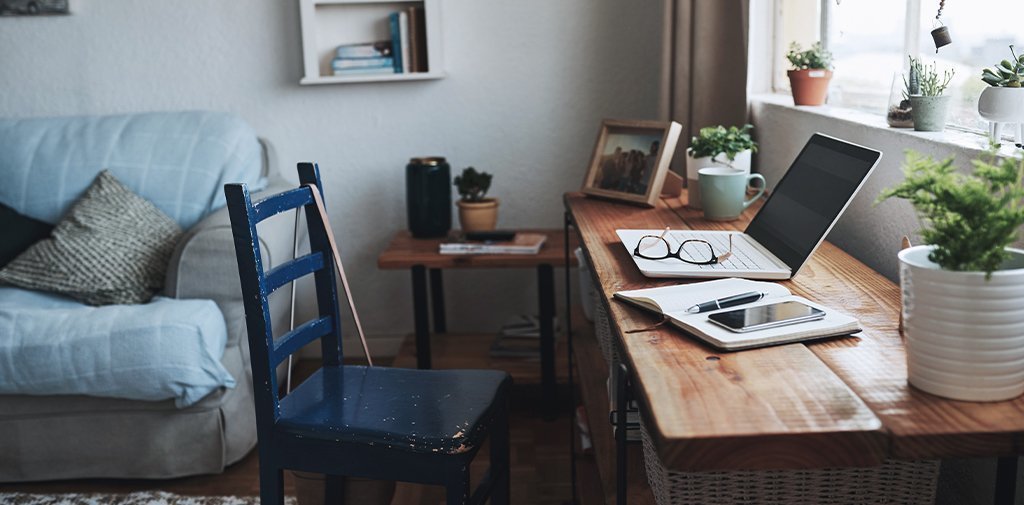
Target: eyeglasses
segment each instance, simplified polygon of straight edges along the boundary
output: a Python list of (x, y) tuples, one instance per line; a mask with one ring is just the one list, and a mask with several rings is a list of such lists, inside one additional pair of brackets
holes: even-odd
[(690, 239), (682, 241), (674, 252), (665, 237), (670, 228), (666, 228), (660, 235), (646, 235), (640, 238), (633, 254), (638, 257), (651, 260), (658, 260), (673, 258), (695, 265), (711, 265), (723, 262), (732, 255), (732, 234), (729, 234), (729, 250), (717, 256), (711, 244), (705, 240), (697, 239)]

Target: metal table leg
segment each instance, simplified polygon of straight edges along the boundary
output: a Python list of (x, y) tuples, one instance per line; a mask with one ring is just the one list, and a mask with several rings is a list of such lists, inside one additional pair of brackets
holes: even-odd
[(625, 363), (620, 363), (617, 369), (616, 386), (617, 390), (616, 407), (616, 425), (615, 429), (616, 451), (616, 505), (627, 505), (627, 471), (628, 461), (627, 442), (628, 418), (627, 414), (629, 403), (629, 371)]
[(576, 409), (573, 372), (573, 347), (571, 290), (570, 233), (571, 217), (567, 211), (564, 215), (564, 228), (563, 232), (564, 240), (565, 288), (565, 302), (566, 311), (565, 322), (567, 345), (567, 352), (569, 403), (571, 410), (569, 418), (569, 435), (571, 491), (570, 505), (577, 505), (577, 490), (576, 486), (577, 474), (575, 445), (576, 435), (575, 431), (576, 425)]
[(415, 329), (417, 364), (418, 369), (427, 369), (431, 368), (430, 338), (428, 308), (427, 283), (426, 268), (420, 264), (412, 267), (412, 275), (413, 297)]
[(1018, 461), (1018, 456), (999, 457), (997, 463), (994, 504), (997, 505), (1014, 505), (1015, 501)]
[(553, 266), (549, 264), (538, 265), (540, 341), (542, 386), (544, 419), (552, 420), (556, 417), (557, 405), (557, 386), (555, 372), (555, 345), (554, 340), (555, 292)]
[(434, 331), (437, 333), (446, 333), (446, 320), (443, 284), (442, 270), (437, 268), (430, 268), (430, 281), (432, 313), (434, 325)]

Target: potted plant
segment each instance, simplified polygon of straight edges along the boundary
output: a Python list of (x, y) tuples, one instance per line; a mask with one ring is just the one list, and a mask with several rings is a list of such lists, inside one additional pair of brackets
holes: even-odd
[[(901, 73), (894, 80), (890, 101), (890, 105), (887, 112), (887, 122), (890, 127), (909, 128), (914, 127), (911, 102), (910, 97), (914, 95), (920, 95), (920, 80), (916, 68), (913, 64), (914, 58), (908, 56), (911, 64), (906, 75)], [(902, 86), (899, 88), (898, 95), (896, 95), (898, 82), (902, 82)], [(891, 97), (894, 95), (901, 97), (898, 102)]]
[(821, 105), (825, 103), (829, 85), (832, 75), (832, 53), (825, 49), (820, 41), (814, 43), (809, 49), (805, 50), (796, 42), (791, 43), (786, 56), (793, 68), (787, 72), (790, 82), (795, 105)]
[(973, 173), (959, 173), (952, 159), (936, 160), (912, 151), (907, 154), (904, 181), (880, 194), (878, 202), (893, 197), (909, 200), (923, 221), (922, 237), (926, 245), (907, 248), (899, 253), (908, 380), (917, 389), (948, 398), (971, 401), (998, 401), (1013, 398), (1024, 392), (1024, 250), (1010, 248), (1024, 220), (1024, 189), (1021, 184), (1024, 162), (1015, 158), (998, 159), (994, 149), (973, 162)]
[(919, 80), (920, 94), (910, 95), (911, 105), (913, 111), (914, 127), (916, 131), (944, 131), (951, 96), (943, 95), (956, 72), (952, 69), (945, 70), (940, 77), (936, 62), (925, 66), (921, 60), (911, 57), (911, 72), (917, 74)]
[(1001, 135), (1001, 123), (1016, 123), (1018, 127), (1016, 134), (1016, 143), (1024, 142), (1024, 88), (1021, 87), (1024, 82), (1024, 54), (1019, 56), (1015, 54), (1014, 45), (1009, 45), (1012, 60), (1003, 60), (992, 68), (987, 68), (982, 71), (982, 80), (990, 86), (983, 91), (979, 99), (978, 110), (982, 118), (990, 121), (989, 133), (991, 141), (998, 142)]
[(495, 229), (497, 220), (497, 212), (499, 203), (498, 199), (485, 197), (491, 185), (492, 175), (486, 172), (479, 172), (471, 166), (464, 169), (460, 175), (455, 177), (454, 183), (461, 197), (457, 203), (462, 231), (486, 231)]
[(756, 152), (757, 145), (749, 133), (753, 125), (747, 124), (741, 127), (731, 126), (727, 128), (721, 125), (701, 128), (696, 136), (692, 137), (690, 146), (687, 150), (687, 169), (688, 203), (691, 208), (702, 209), (698, 180), (698, 171), (703, 168), (718, 166), (725, 166), (748, 173), (750, 172), (752, 152)]

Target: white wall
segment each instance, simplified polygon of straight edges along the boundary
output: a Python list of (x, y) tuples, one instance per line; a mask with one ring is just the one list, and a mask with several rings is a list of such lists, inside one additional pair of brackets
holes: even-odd
[[(405, 227), (404, 167), (410, 156), (447, 155), (455, 171), (470, 164), (496, 174), (492, 193), (502, 199), (499, 227), (561, 227), (563, 192), (579, 188), (602, 117), (653, 118), (657, 116), (662, 7), (660, 2), (612, 3), (581, 0), (493, 2), (446, 0), (442, 3), (443, 40), (448, 78), (439, 81), (301, 86), (302, 58), (297, 1), (278, 0), (161, 2), (120, 0), (71, 1), (72, 16), (0, 18), (0, 116), (22, 117), (186, 109), (226, 110), (240, 115), (275, 146), (281, 171), (292, 181), (296, 161), (320, 162), (328, 205), (368, 334), (391, 335), (412, 331), (409, 272), (378, 271), (375, 259), (394, 231)], [(536, 310), (536, 274), (521, 271), (455, 272), (446, 275), (450, 329), (494, 330), (507, 315)]]

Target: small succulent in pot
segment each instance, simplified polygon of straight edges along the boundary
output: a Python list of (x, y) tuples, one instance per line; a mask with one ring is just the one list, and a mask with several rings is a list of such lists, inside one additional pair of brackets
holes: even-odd
[(1024, 53), (1019, 56), (1015, 54), (1014, 45), (1008, 45), (1012, 56), (1012, 60), (1003, 60), (992, 68), (987, 68), (983, 69), (981, 79), (992, 87), (1005, 87), (1020, 88), (1024, 79)]
[(490, 187), (493, 176), (489, 173), (476, 170), (473, 166), (465, 168), (462, 173), (454, 178), (454, 184), (457, 188), (462, 200), (468, 202), (480, 202), (485, 200), (485, 196)]

